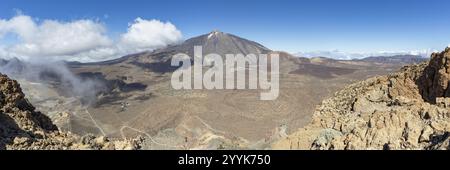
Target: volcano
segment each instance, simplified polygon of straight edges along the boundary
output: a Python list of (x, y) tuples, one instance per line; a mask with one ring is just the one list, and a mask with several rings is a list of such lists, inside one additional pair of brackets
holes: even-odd
[[(269, 148), (271, 143), (291, 132), (306, 125), (311, 119), (315, 106), (326, 97), (351, 82), (389, 73), (399, 69), (402, 65), (380, 62), (362, 61), (349, 61), (320, 58), (309, 58), (295, 57), (285, 52), (274, 51), (256, 42), (229, 33), (214, 31), (191, 38), (179, 44), (155, 50), (132, 54), (114, 60), (92, 63), (67, 62), (70, 72), (76, 75), (80, 81), (91, 80), (96, 84), (91, 88), (96, 95), (87, 95), (91, 102), (82, 102), (76, 97), (61, 93), (60, 83), (52, 83), (45, 91), (36, 89), (46, 83), (31, 82), (23, 78), (18, 78), (31, 102), (38, 110), (48, 114), (59, 128), (81, 136), (91, 134), (106, 136), (112, 139), (126, 139), (142, 136), (147, 139), (142, 145), (142, 149), (214, 149), (223, 148), (228, 149), (251, 148), (256, 149)], [(258, 89), (220, 90), (177, 90), (171, 87), (171, 73), (178, 68), (171, 66), (171, 58), (178, 53), (184, 53), (192, 57), (195, 46), (202, 46), (203, 56), (214, 53), (224, 56), (228, 54), (277, 54), (280, 58), (280, 96), (274, 101), (260, 101), (260, 92), (267, 92)], [(67, 113), (67, 116), (60, 117), (58, 113)], [(74, 88), (83, 85), (74, 83)]]

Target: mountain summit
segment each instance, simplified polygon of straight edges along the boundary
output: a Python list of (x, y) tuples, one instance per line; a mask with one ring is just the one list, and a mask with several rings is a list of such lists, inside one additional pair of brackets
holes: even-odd
[(170, 66), (172, 56), (179, 53), (184, 53), (188, 55), (192, 58), (194, 55), (194, 46), (201, 46), (202, 50), (203, 56), (211, 53), (220, 54), (223, 58), (227, 54), (264, 54), (272, 52), (270, 49), (256, 42), (239, 37), (235, 35), (215, 30), (212, 32), (188, 39), (182, 43), (153, 51), (128, 55), (114, 60), (86, 64), (80, 63), (68, 63), (73, 66), (86, 65), (101, 65), (126, 64), (130, 64), (149, 69), (155, 72), (167, 72), (174, 71), (176, 68)]
[(225, 54), (236, 54), (240, 53), (245, 55), (253, 53), (254, 54), (266, 53), (271, 51), (271, 50), (260, 44), (256, 42), (242, 38), (232, 34), (226, 33), (216, 30), (209, 33), (192, 38), (185, 41), (181, 44), (174, 46), (170, 46), (167, 48), (155, 51), (156, 52), (166, 52), (171, 51), (182, 52), (188, 54), (189, 56), (193, 56), (193, 52), (194, 46), (202, 46), (204, 55), (211, 53), (215, 53), (225, 57)]

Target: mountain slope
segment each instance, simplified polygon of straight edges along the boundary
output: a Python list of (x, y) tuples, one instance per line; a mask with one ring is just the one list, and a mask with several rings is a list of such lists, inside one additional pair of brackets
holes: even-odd
[(253, 41), (248, 40), (231, 34), (217, 31), (212, 31), (211, 33), (198, 36), (187, 40), (180, 44), (157, 50), (143, 54), (132, 56), (127, 56), (126, 60), (121, 62), (130, 63), (137, 66), (144, 68), (150, 69), (152, 71), (161, 73), (174, 71), (177, 68), (170, 66), (171, 59), (175, 54), (182, 53), (186, 54), (192, 58), (194, 55), (194, 46), (202, 46), (202, 55), (204, 56), (211, 53), (216, 53), (223, 57), (227, 54), (238, 54), (240, 53), (245, 55), (250, 54), (254, 54), (269, 53), (271, 50)]
[(145, 52), (129, 55), (116, 59), (107, 61), (90, 63), (69, 62), (68, 64), (74, 67), (89, 65), (108, 65), (124, 63), (130, 63), (138, 66), (147, 68), (153, 71), (162, 72), (172, 71), (175, 69), (170, 66), (170, 60), (172, 56), (178, 53), (184, 53), (192, 57), (194, 56), (194, 46), (202, 46), (203, 55), (214, 53), (218, 54), (224, 57), (227, 54), (238, 54), (240, 53), (245, 55), (250, 54), (266, 54), (272, 51), (271, 50), (256, 42), (239, 37), (235, 35), (218, 31), (212, 31), (210, 33), (194, 37), (187, 40), (180, 44), (168, 46), (168, 47), (149, 52)]
[(324, 101), (317, 108), (313, 116), (312, 122), (307, 126), (298, 130), (291, 135), (273, 144), (273, 149), (450, 149), (449, 141), (450, 123), (450, 50), (448, 47), (444, 52), (433, 54), (430, 62), (405, 67), (398, 73), (372, 78), (349, 86), (338, 92), (331, 98)]

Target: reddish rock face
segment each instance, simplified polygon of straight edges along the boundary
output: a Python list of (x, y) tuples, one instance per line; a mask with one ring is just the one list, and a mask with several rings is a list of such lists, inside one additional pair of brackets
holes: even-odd
[(425, 100), (431, 103), (436, 103), (436, 98), (441, 97), (450, 97), (450, 90), (449, 86), (450, 82), (450, 48), (447, 48), (446, 50), (440, 53), (434, 53), (431, 57), (429, 64), (425, 69), (423, 74), (418, 83), (419, 87), (421, 87), (421, 93), (424, 99)]

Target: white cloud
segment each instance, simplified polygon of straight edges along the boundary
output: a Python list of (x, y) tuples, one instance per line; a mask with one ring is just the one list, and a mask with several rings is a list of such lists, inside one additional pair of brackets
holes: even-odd
[(108, 37), (106, 27), (97, 21), (89, 20), (77, 20), (69, 22), (64, 22), (53, 20), (45, 20), (39, 23), (31, 17), (19, 13), (18, 15), (10, 19), (0, 19), (0, 43), (5, 34), (13, 34), (18, 36), (18, 42), (7, 46), (0, 46), (0, 58), (7, 58), (16, 57), (24, 59), (41, 59), (42, 57), (52, 59), (78, 61), (86, 62), (106, 60), (119, 57), (126, 54), (159, 48), (181, 41), (182, 36), (180, 31), (174, 25), (169, 22), (165, 23), (157, 20), (145, 20), (138, 17), (133, 23), (129, 25), (128, 31), (120, 36), (120, 39), (115, 41)]
[(36, 25), (34, 21), (28, 16), (21, 15), (13, 17), (9, 20), (6, 20), (0, 19), (0, 36), (2, 36), (9, 32), (13, 32), (17, 34), (22, 38), (25, 40), (29, 40), (33, 35), (33, 34), (36, 30)]
[(30, 57), (57, 56), (66, 56), (102, 47), (109, 46), (113, 43), (105, 34), (105, 28), (99, 23), (89, 20), (79, 20), (71, 22), (60, 22), (52, 20), (45, 20), (41, 23), (36, 23), (30, 16), (20, 15), (14, 17), (9, 20), (0, 20), (0, 31), (3, 35), (8, 33), (12, 33), (17, 35), (19, 39), (19, 43), (13, 45), (6, 49), (12, 53), (14, 53), (19, 56)]
[(34, 35), (23, 43), (15, 46), (14, 50), (20, 53), (32, 56), (49, 56), (75, 54), (80, 52), (94, 49), (99, 47), (103, 47), (111, 45), (111, 40), (104, 34), (105, 30), (102, 25), (89, 20), (81, 20), (68, 23), (59, 23), (61, 22), (47, 20), (40, 25)]
[(127, 32), (121, 36), (120, 44), (126, 48), (131, 48), (135, 50), (150, 49), (154, 49), (163, 47), (169, 44), (179, 43), (182, 39), (182, 34), (174, 25), (169, 22), (164, 23), (158, 20), (148, 20), (137, 18), (134, 23), (130, 24)]
[(119, 57), (120, 57), (126, 54), (120, 51), (120, 50), (113, 46), (111, 47), (96, 48), (96, 49), (83, 52), (73, 55), (67, 56), (64, 58), (71, 58), (72, 61), (88, 62), (97, 61), (103, 61)]

